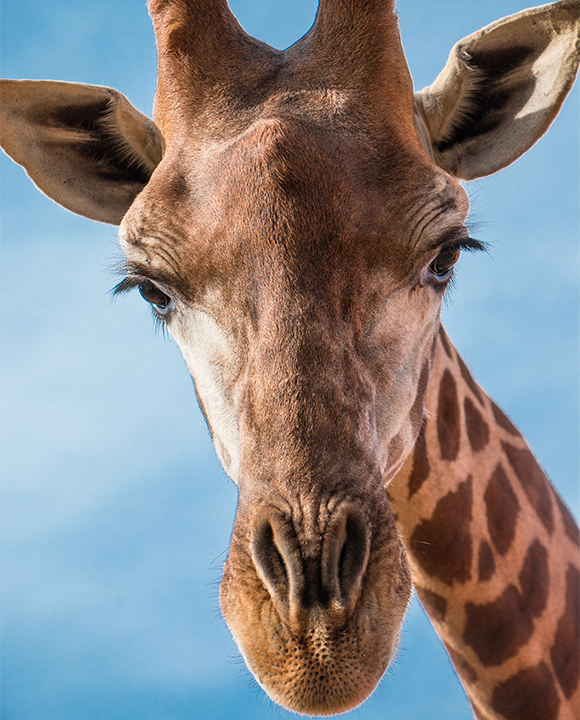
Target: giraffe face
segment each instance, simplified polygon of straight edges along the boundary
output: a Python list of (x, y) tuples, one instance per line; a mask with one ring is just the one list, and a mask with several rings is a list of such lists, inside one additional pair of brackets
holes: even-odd
[[(462, 189), (446, 172), (467, 180), (482, 177), (509, 165), (543, 135), (572, 84), (577, 69), (578, 1), (566, 0), (507, 18), (459, 41), (435, 83), (415, 95), (399, 37), (397, 17), (391, 0), (321, 0), (313, 28), (287, 51), (277, 51), (246, 35), (223, 0), (149, 0), (158, 49), (158, 78), (153, 124), (111, 88), (35, 81), (2, 82), (2, 145), (48, 195), (75, 212), (116, 225), (124, 215), (121, 239), (128, 258), (128, 275), (118, 290), (138, 288), (179, 345), (188, 364), (221, 461), (239, 487), (239, 505), (221, 589), (222, 611), (251, 670), (273, 699), (298, 713), (326, 715), (348, 710), (364, 700), (378, 682), (391, 657), (410, 590), (409, 569), (384, 490), (418, 438), (442, 300), (461, 247), (478, 247), (463, 228), (468, 205)], [(475, 683), (474, 653), (484, 667), (507, 661), (531, 637), (536, 617), (545, 612), (548, 571), (547, 547), (534, 537), (518, 577), (497, 596), (463, 603), (460, 647), (472, 656), (450, 649), (467, 686)], [(449, 491), (412, 528), (397, 506), (397, 519), (418, 579), (438, 580), (421, 594), (441, 620), (449, 604), (440, 585), (467, 584), (472, 564), (470, 512), (476, 490), (475, 471)], [(451, 471), (462, 472), (459, 420), (465, 419), (470, 450), (481, 454), (493, 435), (471, 397), (460, 406), (454, 367), (437, 378), (437, 462), (442, 468), (442, 484), (431, 475), (430, 493), (449, 488)], [(555, 717), (559, 701), (547, 663), (534, 663), (495, 686), (491, 706), (506, 717)], [(480, 548), (480, 583), (493, 578), (494, 548), (503, 557), (514, 542), (518, 500), (508, 496), (505, 475), (498, 464), (483, 496), (490, 530)], [(578, 662), (573, 641), (577, 570), (566, 570), (566, 613), (560, 616), (550, 654), (554, 672), (567, 699), (575, 692)], [(547, 486), (529, 473), (530, 457), (510, 443), (500, 451), (520, 480), (532, 514), (549, 534), (554, 530)], [(430, 475), (425, 433), (418, 443), (404, 508)], [(521, 615), (531, 590), (527, 621), (504, 633), (505, 617)], [(453, 357), (441, 333), (443, 352)]]
[[(461, 247), (472, 245), (463, 223), (468, 204), (462, 187), (409, 144), (391, 142), (380, 159), (361, 133), (358, 137), (324, 131), (314, 124), (291, 118), (259, 120), (233, 138), (189, 152), (180, 148), (164, 160), (123, 221), (120, 237), (128, 258), (128, 278), (123, 288), (136, 285), (179, 345), (190, 370), (221, 461), (233, 481), (250, 472), (277, 477), (287, 472), (279, 464), (300, 461), (280, 456), (280, 448), (291, 445), (298, 454), (316, 455), (321, 467), (350, 443), (369, 453), (386, 483), (397, 471), (413, 446), (422, 418), (423, 402), (442, 300)], [(306, 437), (298, 437), (306, 419), (309, 429)]]
[[(221, 592), (224, 615), (251, 670), (273, 698), (288, 708), (321, 714), (343, 711), (362, 702), (377, 684), (391, 657), (410, 590), (410, 576), (384, 490), (411, 450), (420, 427), (441, 302), (460, 248), (469, 242), (463, 223), (468, 206), (462, 189), (409, 142), (386, 140), (379, 156), (363, 134), (330, 132), (310, 121), (282, 116), (258, 120), (238, 134), (194, 151), (172, 148), (123, 221), (121, 237), (128, 259), (129, 276), (178, 343), (191, 372), (220, 460), (239, 487), (239, 505)], [(338, 690), (333, 678), (351, 666), (353, 681)]]

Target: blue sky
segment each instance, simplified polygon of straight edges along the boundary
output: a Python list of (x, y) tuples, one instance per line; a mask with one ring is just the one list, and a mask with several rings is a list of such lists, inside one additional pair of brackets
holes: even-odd
[[(37, 192), (20, 169), (2, 157), (2, 255), (3, 717), (7, 720), (166, 720), (288, 717), (255, 688), (218, 613), (217, 585), (235, 511), (236, 491), (218, 465), (183, 362), (175, 345), (154, 334), (148, 309), (136, 293), (111, 305), (107, 295), (114, 281), (106, 268), (116, 253), (116, 229), (70, 215)], [(577, 86), (548, 135), (514, 166), (493, 177), (469, 185), (479, 238), (491, 244), (491, 253), (462, 258), (457, 286), (443, 314), (448, 330), (480, 382), (523, 430), (540, 460), (575, 513), (579, 510), (578, 473), (578, 124), (579, 94)], [(6, 77), (68, 80), (116, 86), (143, 112), (150, 114), (155, 84), (155, 53), (152, 32), (143, 1), (4, 0), (2, 4), (2, 74)], [(431, 717), (452, 720), (469, 717), (468, 705), (445, 655), (418, 605), (412, 606), (405, 628), (399, 658), (373, 697), (353, 716), (362, 719)], [(404, 44), (418, 89), (433, 81), (455, 41), (494, 20), (526, 6), (514, 0), (466, 1), (401, 0), (399, 6)], [(316, 12), (313, 0), (295, 2), (239, 0), (230, 3), (246, 30), (279, 48), (288, 46), (308, 29)]]

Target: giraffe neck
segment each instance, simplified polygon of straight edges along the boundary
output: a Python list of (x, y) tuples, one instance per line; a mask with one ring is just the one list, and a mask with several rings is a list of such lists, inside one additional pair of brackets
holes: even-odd
[(449, 653), (478, 718), (509, 720), (570, 720), (579, 718), (579, 534), (577, 525), (544, 474), (516, 427), (477, 385), (442, 329), (436, 347), (433, 371), (427, 393), (425, 421), (412, 455), (387, 490), (408, 556), (418, 596)]

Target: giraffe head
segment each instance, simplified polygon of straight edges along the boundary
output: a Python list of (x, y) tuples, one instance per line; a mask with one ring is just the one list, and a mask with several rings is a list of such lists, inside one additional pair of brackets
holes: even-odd
[[(223, 613), (251, 670), (275, 701), (302, 712), (325, 714), (343, 711), (365, 700), (383, 674), (391, 657), (412, 584), (384, 490), (384, 475), (392, 476), (411, 449), (422, 419), (422, 401), (448, 268), (438, 275), (429, 267), (439, 254), (447, 263), (468, 236), (463, 225), (468, 204), (461, 186), (426, 156), (415, 132), (411, 85), (391, 10), (383, 5), (368, 17), (365, 11), (350, 21), (363, 26), (359, 39), (353, 33), (330, 65), (322, 60), (333, 46), (326, 34), (338, 23), (337, 7), (326, 7), (309, 35), (284, 54), (249, 39), (226, 14), (215, 31), (229, 55), (221, 68), (204, 45), (218, 43), (207, 33), (180, 33), (199, 22), (181, 6), (152, 5), (161, 61), (154, 117), (166, 143), (164, 158), (122, 222), (121, 241), (137, 278), (154, 281), (168, 299), (164, 317), (187, 360), (222, 463), (239, 487), (239, 504), (221, 589)], [(347, 63), (356, 46), (365, 50), (345, 77), (334, 66)], [(193, 57), (209, 57), (208, 68), (191, 67)], [(211, 79), (198, 88), (194, 71)]]
[[(571, 82), (567, 75), (540, 109), (532, 71), (547, 46), (565, 56), (571, 39), (551, 41), (547, 21), (506, 59), (504, 30), (498, 34), (496, 59), (487, 33), (468, 37), (436, 84), (414, 98), (392, 4), (378, 1), (323, 1), (311, 32), (283, 53), (247, 36), (221, 0), (151, 0), (159, 54), (159, 78), (152, 124), (112, 90), (61, 83), (8, 83), (3, 87), (7, 121), (3, 146), (47, 193), (74, 211), (108, 222), (120, 222), (127, 274), (118, 291), (137, 288), (177, 342), (188, 365), (220, 459), (239, 489), (239, 503), (220, 593), (224, 616), (251, 671), (274, 700), (297, 712), (326, 715), (349, 710), (369, 696), (390, 662), (411, 588), (410, 573), (383, 487), (401, 467), (419, 433), (441, 303), (461, 248), (477, 247), (464, 226), (469, 204), (457, 178), (491, 173), (516, 158), (547, 128)], [(504, 95), (489, 102), (487, 126), (466, 127), (476, 91), (495, 92), (500, 85)], [(515, 111), (523, 112), (525, 132), (508, 135)], [(25, 117), (35, 128), (35, 139), (18, 131)], [(505, 74), (494, 73), (497, 57), (504, 58)], [(493, 138), (501, 149), (486, 161)], [(61, 160), (56, 167), (50, 148), (58, 147)], [(480, 59), (475, 71), (465, 56)]]

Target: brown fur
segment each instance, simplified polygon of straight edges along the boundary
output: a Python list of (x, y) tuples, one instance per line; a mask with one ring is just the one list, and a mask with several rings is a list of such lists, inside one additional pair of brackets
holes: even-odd
[[(383, 490), (384, 461), (393, 475), (410, 451), (420, 427), (440, 299), (435, 291), (421, 291), (419, 275), (445, 233), (462, 222), (467, 206), (462, 188), (427, 159), (415, 134), (409, 77), (398, 38), (396, 19), (386, 4), (353, 16), (354, 30), (339, 3), (324, 5), (311, 34), (283, 54), (243, 36), (222, 5), (215, 10), (223, 56), (236, 52), (235, 84), (218, 62), (201, 84), (197, 53), (207, 57), (214, 34), (195, 40), (182, 29), (194, 25), (190, 4), (151, 3), (159, 46), (159, 83), (154, 116), (167, 144), (164, 159), (122, 223), (127, 251), (150, 276), (212, 316), (236, 345), (238, 365), (227, 381), (237, 406), (240, 449), (239, 505), (221, 592), (223, 613), (251, 670), (273, 698), (291, 709), (318, 714), (341, 712), (363, 701), (380, 679), (391, 657), (410, 592), (409, 571)], [(355, 589), (347, 599), (344, 579), (333, 589), (324, 578), (328, 527), (339, 521), (349, 504), (360, 514), (369, 557), (353, 570)], [(326, 37), (338, 14), (350, 35), (343, 45)], [(352, 42), (369, 54), (357, 60), (345, 84), (343, 62), (350, 62)], [(335, 553), (347, 544), (357, 524), (350, 521)], [(156, 208), (171, 197), (171, 224)], [(327, 63), (329, 42), (343, 53)], [(384, 94), (376, 95), (377, 77), (385, 84)], [(391, 310), (385, 313), (384, 299), (391, 297)], [(412, 327), (423, 335), (417, 342)]]
[[(578, 716), (579, 704), (578, 550), (573, 532), (567, 531), (569, 513), (555, 493), (516, 428), (476, 386), (481, 399), (481, 415), (491, 431), (484, 453), (468, 442), (469, 425), (461, 423), (460, 451), (454, 463), (439, 461), (439, 434), (436, 426), (428, 421), (423, 431), (426, 447), (418, 449), (421, 465), (429, 464), (430, 476), (408, 500), (411, 489), (415, 487), (415, 458), (409, 458), (403, 470), (387, 490), (407, 552), (419, 596), (444, 641), (473, 705), (475, 716), (488, 719), (547, 718), (571, 720)], [(436, 352), (427, 398), (427, 413), (441, 403), (441, 386), (450, 372), (458, 382), (453, 391), (454, 404), (474, 395), (474, 385), (447, 338), (441, 335)], [(471, 472), (472, 514), (459, 507), (455, 513), (441, 513), (442, 503), (448, 503), (465, 487), (464, 472)], [(476, 542), (470, 564), (466, 565), (467, 547)], [(450, 572), (449, 568), (466, 567), (462, 576)], [(439, 544), (446, 542), (447, 552), (436, 552)], [(556, 504), (564, 509), (562, 513), (549, 512)], [(456, 536), (457, 542), (444, 540)]]
[[(150, 0), (159, 56), (153, 125), (114, 90), (27, 81), (3, 83), (3, 146), (51, 196), (74, 211), (108, 222), (120, 222), (131, 287), (138, 287), (163, 316), (189, 364), (221, 461), (239, 485), (239, 503), (221, 588), (222, 612), (251, 671), (273, 699), (296, 712), (327, 715), (354, 708), (372, 692), (390, 662), (411, 589), (411, 575), (464, 683), (478, 718), (570, 718), (578, 699), (578, 657), (569, 638), (577, 631), (577, 530), (517, 430), (480, 389), (439, 325), (440, 306), (460, 247), (474, 246), (464, 225), (469, 203), (456, 177), (481, 177), (512, 162), (545, 132), (574, 80), (577, 0), (531, 10), (495, 24), (460, 41), (435, 84), (414, 96), (392, 3), (385, 0), (322, 0), (313, 29), (287, 51), (280, 52), (246, 35), (223, 0)], [(538, 68), (550, 71), (556, 61), (563, 69), (549, 87), (538, 79)]]

